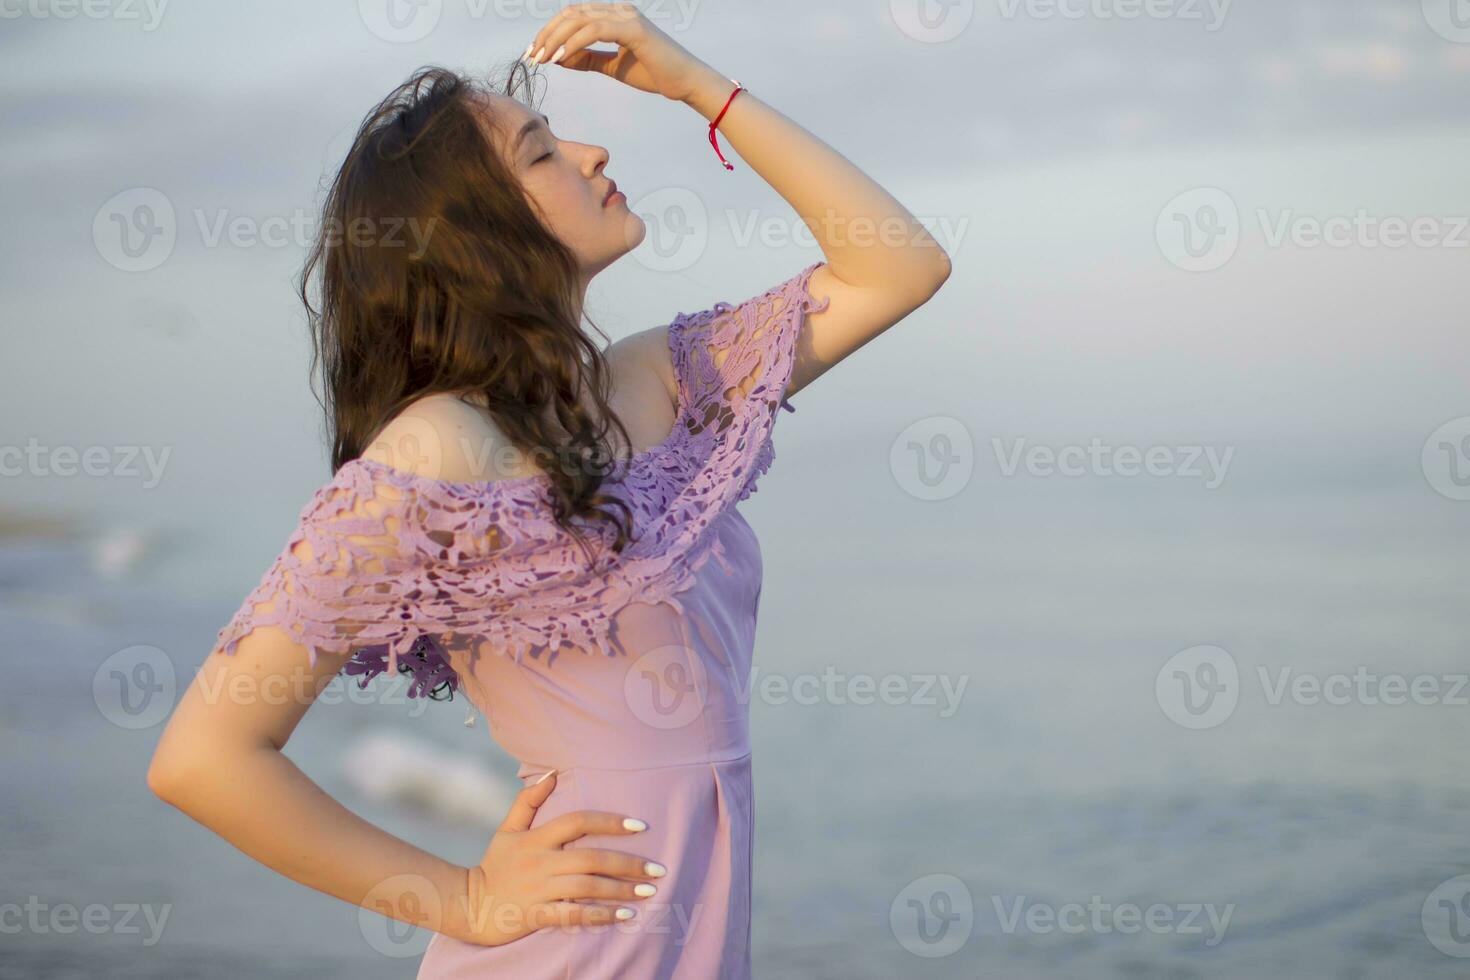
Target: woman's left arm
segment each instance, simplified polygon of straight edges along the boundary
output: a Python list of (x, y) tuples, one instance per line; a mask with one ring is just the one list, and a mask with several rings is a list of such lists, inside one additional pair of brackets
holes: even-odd
[[(927, 301), (950, 276), (950, 258), (913, 215), (888, 192), (830, 146), (747, 90), (732, 101), (716, 130), (741, 158), (783, 197), (812, 232), (827, 262), (813, 273), (808, 284), (814, 300), (829, 302), (824, 311), (810, 313), (786, 393), (787, 398)], [(689, 106), (712, 122), (735, 90), (731, 80), (691, 54), (627, 3), (576, 3), (564, 8), (539, 30), (526, 52), (534, 63), (551, 62), (568, 69), (601, 73), (642, 91), (656, 93)], [(589, 46), (606, 40), (620, 45), (617, 51), (597, 51)]]
[[(804, 342), (785, 392), (789, 396), (929, 300), (947, 279), (951, 270), (950, 258), (913, 215), (885, 189), (830, 146), (749, 91), (742, 91), (730, 104), (717, 130), (742, 159), (780, 194), (808, 226), (824, 254), (827, 265), (811, 274), (810, 291), (815, 299), (831, 298), (826, 311), (809, 314)], [(684, 102), (708, 120), (714, 120), (734, 89), (730, 79), (703, 65)]]

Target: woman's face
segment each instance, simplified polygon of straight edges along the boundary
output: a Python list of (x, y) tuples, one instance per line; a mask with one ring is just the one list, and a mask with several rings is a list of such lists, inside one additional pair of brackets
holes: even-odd
[(516, 173), (544, 224), (575, 253), (587, 280), (641, 243), (647, 232), (642, 220), (628, 209), (626, 196), (620, 192), (607, 199), (614, 182), (603, 172), (610, 155), (603, 147), (555, 138), (544, 117), (513, 98), (491, 93), (492, 142), (511, 170)]

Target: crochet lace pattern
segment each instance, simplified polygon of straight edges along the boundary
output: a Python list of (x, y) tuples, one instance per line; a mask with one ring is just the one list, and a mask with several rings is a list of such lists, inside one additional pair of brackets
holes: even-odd
[(219, 635), (214, 649), (232, 655), (239, 641), (258, 626), (277, 627), (307, 649), (313, 667), (322, 653), (348, 657), (342, 671), (367, 683), (380, 672), (396, 675), (400, 656), (411, 666), (409, 697), (424, 696), (445, 683), (453, 693), (460, 685), (446, 648), (460, 635), (484, 642), (499, 655), (555, 657), (561, 646), (619, 656), (611, 620), (628, 602), (666, 603), (683, 612), (676, 595), (693, 584), (694, 574), (711, 558), (730, 571), (711, 526), (727, 509), (751, 495), (775, 456), (770, 436), (779, 407), (796, 410), (784, 399), (804, 315), (828, 308), (811, 297), (808, 282), (819, 261), (785, 282), (737, 305), (721, 301), (701, 313), (678, 314), (667, 330), (680, 402), (673, 428), (663, 442), (633, 455), (603, 489), (628, 503), (638, 538), (618, 556), (605, 521), (586, 524), (593, 563), (552, 516), (549, 482), (543, 474), (482, 482), (455, 482), (420, 476), (365, 457), (347, 462), (307, 502), (283, 550)]

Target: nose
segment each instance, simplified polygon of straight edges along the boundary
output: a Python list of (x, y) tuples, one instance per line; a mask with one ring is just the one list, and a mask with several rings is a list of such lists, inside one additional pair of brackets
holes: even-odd
[(592, 163), (590, 176), (596, 177), (602, 169), (606, 166), (610, 159), (609, 151), (603, 147), (595, 145), (589, 145), (591, 150), (589, 157)]

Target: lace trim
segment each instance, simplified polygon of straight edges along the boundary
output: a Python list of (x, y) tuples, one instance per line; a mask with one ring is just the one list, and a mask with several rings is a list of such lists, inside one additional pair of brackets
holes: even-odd
[(216, 650), (232, 654), (240, 639), (259, 626), (277, 626), (307, 649), (313, 666), (321, 652), (351, 656), (343, 671), (366, 684), (380, 672), (396, 673), (401, 656), (412, 670), (411, 696), (424, 696), (440, 685), (461, 686), (449, 652), (458, 636), (472, 639), (471, 657), (477, 656), (481, 639), (498, 655), (556, 658), (562, 645), (610, 656), (623, 654), (610, 625), (615, 614), (630, 602), (665, 603), (684, 613), (678, 598), (709, 559), (734, 573), (710, 527), (732, 506), (750, 495), (775, 455), (769, 436), (779, 406), (795, 411), (784, 399), (804, 314), (828, 307), (814, 302), (807, 285), (819, 262), (779, 285), (736, 306), (722, 301), (696, 314), (679, 314), (669, 326), (670, 350), (678, 379), (680, 408), (673, 431), (662, 445), (633, 457), (621, 478), (605, 487), (630, 505), (638, 538), (619, 556), (610, 551), (611, 529), (602, 521), (583, 521), (595, 558), (590, 569), (581, 550), (552, 517), (548, 482), (543, 478), (459, 484), (422, 477), (362, 457), (343, 465), (304, 507), (287, 545), (217, 638)]

